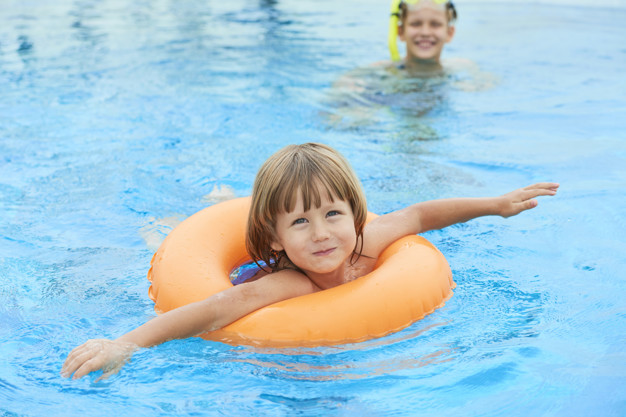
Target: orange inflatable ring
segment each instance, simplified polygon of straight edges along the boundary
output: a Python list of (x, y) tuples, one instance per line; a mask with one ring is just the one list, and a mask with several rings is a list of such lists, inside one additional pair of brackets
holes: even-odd
[[(386, 335), (404, 328), (440, 307), (451, 297), (454, 284), (449, 266), (441, 252), (425, 239), (418, 236), (409, 236), (396, 241), (382, 253), (375, 268), (370, 274), (334, 288), (272, 304), (251, 313), (219, 330), (202, 334), (202, 338), (233, 344), (276, 347), (316, 346), (357, 342)], [(169, 234), (153, 257), (148, 275), (150, 282), (149, 296), (154, 302), (158, 314), (208, 297), (232, 286), (228, 275), (234, 268), (250, 260), (245, 249), (245, 228), (250, 202), (250, 198), (239, 198), (211, 206), (187, 218)]]

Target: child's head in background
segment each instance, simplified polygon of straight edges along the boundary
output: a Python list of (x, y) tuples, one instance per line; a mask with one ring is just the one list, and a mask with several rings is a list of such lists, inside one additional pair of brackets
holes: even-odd
[[(392, 18), (392, 25), (397, 25), (397, 35), (400, 40), (406, 43), (406, 54), (405, 63), (409, 65), (414, 64), (438, 64), (445, 44), (451, 41), (455, 32), (454, 23), (457, 17), (456, 9), (451, 1), (431, 0), (403, 0), (397, 3), (392, 4), (392, 11), (397, 6), (396, 20)], [(397, 52), (395, 57), (392, 49), (392, 58), (399, 59)]]

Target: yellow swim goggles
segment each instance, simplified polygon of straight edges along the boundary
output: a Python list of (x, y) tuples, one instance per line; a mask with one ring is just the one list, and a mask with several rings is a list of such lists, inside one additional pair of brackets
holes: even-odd
[[(414, 5), (420, 2), (422, 0), (392, 0), (391, 7), (391, 12), (388, 36), (388, 45), (390, 52), (392, 61), (398, 61), (401, 59), (399, 54), (397, 45), (398, 29), (398, 20), (400, 16), (400, 10), (401, 4)], [(442, 4), (451, 3), (451, 0), (427, 0), (437, 4)]]

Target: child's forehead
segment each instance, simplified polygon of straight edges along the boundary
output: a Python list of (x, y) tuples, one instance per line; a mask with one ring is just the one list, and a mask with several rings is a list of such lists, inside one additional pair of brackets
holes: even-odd
[(407, 11), (408, 16), (414, 16), (428, 14), (435, 14), (440, 15), (446, 17), (446, 8), (445, 3), (439, 4), (431, 1), (425, 0), (421, 0), (416, 3), (407, 5)]
[(333, 202), (341, 199), (333, 190), (321, 181), (317, 180), (306, 187), (298, 187), (295, 193), (288, 196), (286, 192), (282, 197), (284, 204), (281, 205), (283, 209), (286, 209), (286, 212), (303, 211), (307, 211), (312, 207), (319, 207), (326, 202)]
[(420, 22), (426, 22), (435, 21), (439, 22), (443, 24), (448, 24), (449, 22), (446, 12), (444, 11), (429, 9), (422, 9), (418, 10), (408, 11), (403, 20), (405, 23)]

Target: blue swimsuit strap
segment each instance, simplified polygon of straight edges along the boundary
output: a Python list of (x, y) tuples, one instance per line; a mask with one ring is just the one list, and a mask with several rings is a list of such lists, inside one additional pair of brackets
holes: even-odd
[[(235, 274), (236, 274), (235, 278), (231, 280), (233, 285), (237, 285), (245, 282), (259, 272), (261, 269), (256, 263), (250, 262), (239, 267)], [(266, 265), (264, 261), (259, 261), (259, 265), (265, 267)]]

